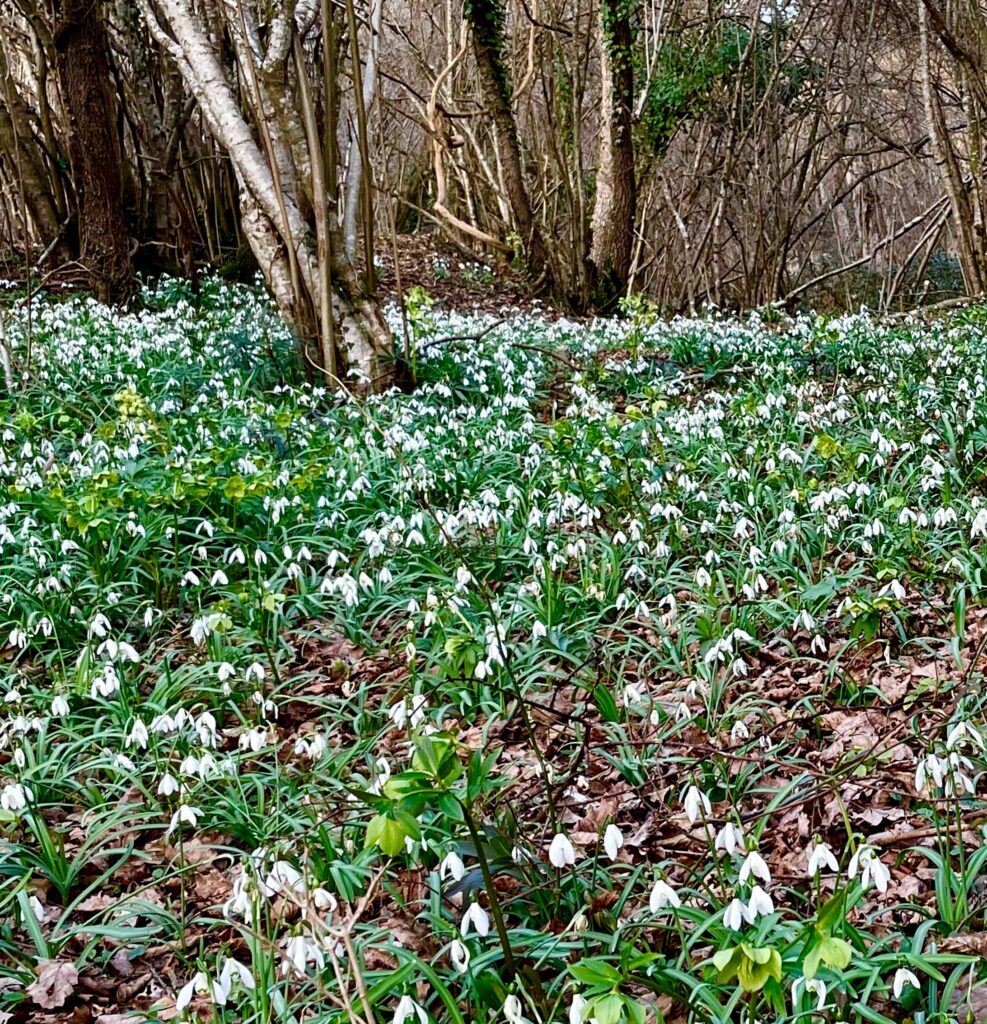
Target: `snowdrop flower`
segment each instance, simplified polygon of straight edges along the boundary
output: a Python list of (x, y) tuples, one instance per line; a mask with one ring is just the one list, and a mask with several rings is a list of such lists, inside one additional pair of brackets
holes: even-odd
[(189, 824), (193, 829), (197, 825), (198, 817), (202, 812), (199, 808), (184, 804), (181, 804), (171, 817), (170, 824), (165, 834), (166, 838), (179, 828), (181, 824)]
[(215, 1003), (221, 1006), (225, 1005), (228, 995), (218, 981), (211, 981), (205, 972), (199, 971), (194, 976), (180, 991), (175, 1000), (175, 1007), (180, 1015), (190, 1004), (196, 994), (210, 995)]
[(754, 885), (748, 904), (744, 910), (744, 918), (748, 923), (753, 924), (759, 916), (766, 916), (774, 912), (774, 905), (771, 897), (758, 885)]
[(226, 957), (224, 962), (219, 981), (227, 996), (234, 980), (238, 980), (243, 987), (252, 991), (256, 988), (255, 980), (248, 967), (231, 957)]
[(822, 1011), (825, 1007), (827, 991), (827, 985), (822, 979), (818, 978), (807, 979), (801, 976), (792, 983), (792, 996), (793, 1008), (797, 1010), (800, 994), (803, 989), (808, 993), (816, 995), (816, 1011)]
[(604, 850), (611, 861), (617, 861), (618, 853), (624, 842), (624, 838), (622, 833), (618, 827), (614, 824), (610, 823), (605, 830), (603, 838)]
[(659, 879), (654, 885), (650, 895), (649, 904), (650, 911), (654, 914), (667, 907), (678, 909), (681, 905), (681, 900), (676, 890), (663, 880)]
[(686, 791), (683, 803), (686, 815), (690, 823), (694, 823), (700, 816), (700, 807), (707, 816), (711, 813), (711, 807), (710, 802), (706, 794), (700, 790), (694, 785), (690, 785)]
[(470, 961), (470, 954), (468, 948), (459, 939), (455, 939), (450, 945), (449, 950), (450, 959), (455, 969), (461, 974), (465, 974), (468, 969)]
[(746, 908), (742, 900), (735, 898), (730, 903), (724, 912), (723, 921), (724, 925), (731, 930), (738, 931), (742, 929), (745, 916)]
[(461, 920), (460, 931), (463, 937), (467, 936), (471, 926), (482, 939), (489, 935), (490, 925), (489, 916), (485, 909), (478, 903), (474, 901), (468, 907)]
[(419, 1024), (428, 1024), (428, 1017), (424, 1009), (409, 996), (404, 994), (399, 1001), (394, 1013), (392, 1020), (392, 1024), (405, 1024), (406, 1020), (417, 1018)]
[(20, 783), (13, 782), (5, 785), (0, 793), (0, 808), (12, 812), (16, 812), (24, 809), (33, 796), (29, 788)]
[(458, 882), (463, 878), (465, 871), (465, 866), (462, 860), (455, 851), (450, 851), (443, 859), (439, 866), (439, 871), (440, 879), (445, 880), (446, 876), (451, 876), (453, 880)]
[(826, 867), (833, 872), (838, 871), (838, 863), (830, 847), (821, 841), (817, 840), (808, 851), (808, 860), (807, 873), (809, 878), (815, 878), (819, 873), (822, 867)]
[(590, 1024), (584, 1018), (584, 1013), (590, 1002), (578, 993), (574, 993), (570, 1004), (568, 1016), (568, 1024)]
[(921, 984), (917, 976), (910, 970), (906, 968), (898, 968), (895, 973), (893, 980), (892, 989), (894, 998), (900, 1001), (902, 996), (903, 991), (906, 985), (921, 989)]
[(740, 884), (745, 884), (752, 875), (770, 884), (771, 876), (767, 865), (756, 849), (751, 849), (740, 868), (739, 878)]
[(159, 782), (157, 789), (157, 794), (167, 797), (173, 795), (179, 791), (181, 787), (179, 782), (171, 774), (166, 772)]
[(522, 1005), (518, 997), (512, 994), (506, 997), (503, 1007), (503, 1013), (506, 1021), (510, 1024), (526, 1024), (525, 1019), (522, 1014)]
[(574, 864), (576, 860), (576, 856), (574, 848), (568, 837), (561, 833), (557, 833), (553, 838), (549, 847), (548, 855), (551, 864), (556, 868), (561, 869)]
[(63, 717), (69, 714), (70, 709), (66, 697), (62, 695), (58, 695), (53, 698), (51, 705), (51, 715), (54, 717)]
[(861, 885), (866, 889), (872, 882), (882, 894), (887, 892), (890, 875), (888, 868), (880, 861), (874, 848), (864, 844), (858, 848), (851, 859), (848, 869), (848, 876), (850, 880), (854, 880), (859, 872), (861, 876)]
[(714, 848), (723, 850), (728, 854), (732, 854), (739, 849), (743, 849), (743, 835), (741, 827), (737, 824), (727, 821), (717, 834), (715, 839)]

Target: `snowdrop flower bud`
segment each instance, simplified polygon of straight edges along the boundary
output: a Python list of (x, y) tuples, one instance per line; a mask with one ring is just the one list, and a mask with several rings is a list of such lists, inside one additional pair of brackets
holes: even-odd
[(684, 802), (684, 807), (686, 815), (690, 823), (694, 823), (699, 817), (701, 808), (707, 816), (711, 813), (711, 807), (710, 802), (706, 794), (700, 790), (694, 785), (690, 785), (685, 793)]
[(618, 827), (614, 824), (610, 822), (605, 830), (603, 839), (604, 849), (607, 855), (611, 861), (617, 861), (618, 853), (624, 842), (624, 838), (622, 833)]
[(548, 855), (551, 864), (559, 869), (575, 864), (576, 856), (575, 851), (569, 839), (562, 833), (557, 833), (552, 840), (549, 849)]

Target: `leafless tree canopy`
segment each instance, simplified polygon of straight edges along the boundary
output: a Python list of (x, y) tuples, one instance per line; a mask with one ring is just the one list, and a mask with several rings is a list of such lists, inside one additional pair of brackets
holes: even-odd
[(464, 0), (0, 0), (0, 213), (5, 251), (38, 278), (71, 272), (106, 300), (127, 299), (135, 268), (196, 274), (205, 265), (259, 267), (315, 366), (335, 382), (353, 374), (370, 386), (388, 382), (395, 369), (390, 338), (373, 297), (374, 248), (402, 231), (432, 232), (465, 251), (514, 261), (534, 290), (578, 310), (608, 309), (621, 297), (642, 293), (667, 309), (828, 301), (893, 306), (926, 296), (930, 277), (953, 274), (956, 292), (982, 293), (987, 272), (982, 120), (987, 112), (987, 7), (957, 0)]

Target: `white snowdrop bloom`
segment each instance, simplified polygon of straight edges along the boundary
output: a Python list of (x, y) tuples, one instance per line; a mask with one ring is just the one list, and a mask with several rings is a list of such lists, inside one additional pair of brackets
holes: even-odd
[(532, 641), (535, 642), (540, 639), (547, 637), (548, 630), (545, 624), (539, 620), (536, 620), (532, 627)]
[(803, 976), (795, 979), (792, 985), (792, 996), (793, 1008), (797, 1009), (800, 995), (803, 990), (808, 993), (816, 996), (816, 1011), (822, 1011), (826, 1005), (827, 987), (825, 981), (820, 978), (805, 979)]
[(595, 1017), (587, 1021), (584, 1017), (586, 1009), (589, 1005), (589, 1001), (579, 994), (574, 992), (571, 1000), (568, 1015), (568, 1024), (595, 1024)]
[(817, 840), (809, 848), (807, 852), (807, 873), (809, 878), (815, 878), (824, 866), (834, 872), (838, 871), (838, 862), (829, 846), (823, 842)]
[(690, 823), (694, 823), (699, 818), (701, 809), (708, 816), (711, 812), (711, 805), (707, 795), (694, 785), (690, 785), (686, 790), (683, 802), (685, 813)]
[(917, 976), (910, 970), (906, 968), (898, 968), (893, 978), (892, 989), (893, 995), (896, 1000), (900, 1000), (906, 985), (917, 989), (921, 989), (921, 983)]
[(143, 749), (147, 749), (149, 737), (147, 728), (141, 718), (136, 718), (132, 728), (125, 741), (127, 746), (137, 746)]
[(259, 547), (255, 549), (253, 558), (254, 562), (257, 567), (261, 567), (267, 564), (269, 560), (267, 555), (262, 548)]
[(170, 773), (166, 772), (162, 777), (158, 785), (157, 790), (158, 795), (167, 797), (179, 792), (181, 788), (180, 783)]
[(481, 938), (485, 938), (489, 934), (490, 926), (489, 916), (485, 909), (478, 903), (474, 901), (469, 906), (463, 915), (460, 926), (461, 936), (466, 937), (472, 927)]
[(611, 861), (616, 861), (620, 849), (624, 843), (624, 838), (622, 832), (614, 823), (608, 824), (604, 833), (603, 840), (604, 850)]
[(947, 749), (952, 750), (967, 740), (981, 751), (985, 749), (985, 740), (980, 731), (969, 722), (961, 720), (950, 728), (946, 741)]
[(50, 712), (52, 716), (57, 718), (66, 716), (70, 713), (70, 708), (67, 699), (64, 695), (57, 695), (52, 699)]
[(241, 750), (249, 750), (254, 753), (259, 752), (266, 745), (268, 734), (267, 729), (262, 727), (255, 727), (239, 737), (238, 745)]
[(109, 621), (103, 613), (97, 613), (89, 625), (88, 632), (90, 637), (94, 636), (100, 639), (106, 638), (110, 627)]
[(506, 997), (503, 1008), (503, 1015), (508, 1024), (527, 1024), (526, 1020), (523, 1016), (522, 1011), (522, 1005), (518, 997), (512, 994)]
[(8, 646), (19, 649), (26, 648), (28, 641), (28, 637), (26, 632), (18, 626), (10, 631), (8, 638)]
[(748, 923), (753, 924), (759, 916), (766, 916), (774, 912), (774, 905), (772, 899), (759, 885), (754, 885), (748, 903), (744, 910), (744, 918)]
[(212, 981), (205, 972), (199, 971), (193, 977), (179, 992), (175, 999), (175, 1008), (180, 1015), (189, 1006), (196, 995), (209, 995), (217, 1005), (224, 1006), (228, 997), (228, 993), (218, 981)]
[(657, 913), (666, 907), (679, 908), (681, 904), (681, 900), (676, 890), (662, 879), (658, 879), (653, 886), (649, 899), (649, 908), (652, 913)]
[(404, 1024), (409, 1020), (413, 1021), (417, 1018), (418, 1024), (428, 1024), (428, 1016), (423, 1008), (408, 995), (404, 995), (400, 999), (394, 1013), (392, 1020), (392, 1024)]
[(888, 869), (878, 857), (875, 849), (868, 845), (861, 845), (855, 852), (848, 867), (848, 876), (851, 881), (856, 879), (858, 872), (861, 876), (861, 884), (865, 890), (872, 882), (882, 894), (887, 892), (889, 882), (891, 877)]
[(576, 860), (575, 849), (567, 836), (562, 833), (557, 833), (550, 842), (548, 853), (549, 861), (554, 867), (561, 869), (574, 864)]
[(970, 534), (971, 540), (981, 536), (987, 536), (987, 507), (978, 511), (971, 525)]
[(247, 966), (232, 957), (225, 957), (219, 980), (228, 996), (228, 994), (234, 981), (238, 981), (245, 989), (253, 991), (256, 986), (255, 979)]
[(462, 879), (465, 873), (465, 866), (462, 860), (455, 851), (450, 851), (439, 864), (439, 874), (441, 881), (449, 877), (458, 882)]
[(284, 957), (281, 968), (282, 975), (287, 976), (290, 972), (300, 979), (306, 976), (307, 965), (311, 963), (319, 970), (324, 968), (325, 960), (324, 954), (320, 946), (307, 935), (302, 934), (289, 937), (282, 941), (281, 946)]
[(235, 677), (236, 673), (235, 667), (230, 662), (221, 662), (217, 669), (217, 675), (220, 682), (223, 683)]
[(450, 945), (449, 950), (450, 961), (458, 973), (463, 974), (467, 972), (471, 958), (469, 950), (465, 944), (458, 939), (454, 939)]
[(740, 898), (734, 898), (727, 907), (724, 913), (723, 920), (724, 926), (734, 931), (738, 931), (742, 930), (745, 917), (746, 906)]
[(299, 897), (304, 896), (307, 890), (305, 878), (300, 871), (289, 862), (282, 860), (277, 860), (273, 865), (260, 885), (262, 895), (269, 897), (283, 893), (287, 893)]
[(715, 838), (714, 849), (722, 850), (731, 855), (738, 850), (742, 850), (744, 842), (742, 828), (738, 825), (728, 820), (718, 832)]
[(704, 567), (700, 567), (695, 574), (695, 581), (697, 585), (702, 588), (707, 588), (711, 586), (712, 582), (712, 578), (708, 571)]
[(917, 763), (915, 778), (915, 788), (920, 793), (926, 792), (928, 781), (930, 778), (937, 789), (942, 789), (949, 767), (949, 762), (931, 753), (919, 759)]
[(752, 849), (748, 853), (739, 871), (739, 882), (745, 885), (751, 876), (761, 879), (767, 884), (771, 882), (771, 876), (767, 865), (757, 850)]
[(173, 814), (171, 818), (170, 824), (165, 834), (166, 838), (179, 828), (183, 824), (187, 824), (194, 829), (198, 822), (198, 817), (202, 813), (199, 808), (184, 804), (181, 804)]
[(15, 813), (24, 809), (33, 797), (31, 790), (22, 783), (13, 782), (5, 784), (0, 793), (0, 808)]

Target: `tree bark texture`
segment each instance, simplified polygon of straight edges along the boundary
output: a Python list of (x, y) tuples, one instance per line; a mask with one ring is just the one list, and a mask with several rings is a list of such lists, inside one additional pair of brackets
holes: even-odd
[(81, 260), (89, 276), (92, 289), (102, 301), (115, 302), (128, 298), (132, 287), (130, 243), (123, 203), (121, 161), (114, 121), (105, 29), (96, 0), (62, 0), (54, 39), (57, 57), (57, 70), (69, 120), (69, 154), (77, 200)]

